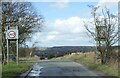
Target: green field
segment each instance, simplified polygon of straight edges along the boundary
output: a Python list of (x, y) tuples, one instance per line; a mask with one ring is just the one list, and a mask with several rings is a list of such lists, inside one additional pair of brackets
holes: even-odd
[(3, 65), (2, 68), (2, 78), (13, 78), (13, 76), (18, 76), (28, 70), (33, 64), (34, 63), (19, 63), (18, 65), (15, 63), (11, 63), (8, 65)]

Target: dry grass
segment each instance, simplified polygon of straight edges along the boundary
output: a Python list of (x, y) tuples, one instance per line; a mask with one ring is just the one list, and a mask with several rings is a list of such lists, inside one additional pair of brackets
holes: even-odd
[(38, 57), (22, 57), (18, 59), (20, 60), (31, 61), (36, 61), (41, 59)]

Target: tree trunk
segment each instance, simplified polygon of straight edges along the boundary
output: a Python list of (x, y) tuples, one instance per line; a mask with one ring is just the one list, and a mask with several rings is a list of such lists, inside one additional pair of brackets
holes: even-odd
[(2, 61), (3, 64), (6, 64), (7, 53), (6, 52), (6, 46), (5, 48), (6, 44), (5, 33), (5, 29), (6, 25), (7, 24), (3, 23), (4, 21), (5, 23), (6, 19), (4, 15), (2, 15)]
[(99, 49), (101, 57), (101, 64), (106, 64), (106, 54), (105, 56), (106, 52), (105, 54), (105, 49), (101, 47), (99, 47)]
[(104, 52), (100, 52), (101, 54), (101, 64), (105, 64), (106, 63), (104, 55)]

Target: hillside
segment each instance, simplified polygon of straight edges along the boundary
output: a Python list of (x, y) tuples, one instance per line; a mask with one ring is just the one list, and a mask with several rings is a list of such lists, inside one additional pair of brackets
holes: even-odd
[(93, 46), (54, 46), (56, 47), (51, 47), (43, 49), (40, 49), (36, 51), (36, 54), (37, 56), (46, 57), (49, 55), (58, 56), (62, 56), (62, 55), (74, 53), (79, 52), (88, 52), (96, 50), (95, 49), (95, 47)]

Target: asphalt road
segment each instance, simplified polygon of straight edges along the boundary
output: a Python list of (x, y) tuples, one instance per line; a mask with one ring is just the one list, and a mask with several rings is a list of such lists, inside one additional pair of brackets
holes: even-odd
[(42, 76), (96, 76), (98, 75), (93, 72), (89, 70), (82, 65), (72, 61), (57, 61), (43, 60), (45, 61), (40, 61), (33, 65), (33, 67), (29, 72), (27, 75), (30, 76), (37, 76), (35, 77)]

